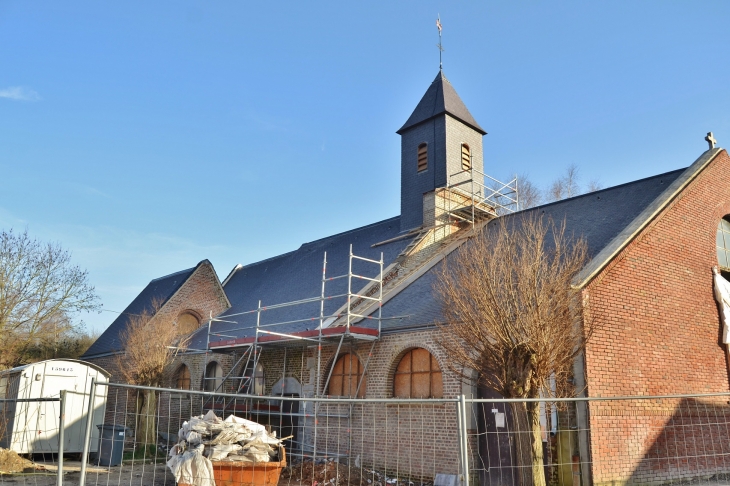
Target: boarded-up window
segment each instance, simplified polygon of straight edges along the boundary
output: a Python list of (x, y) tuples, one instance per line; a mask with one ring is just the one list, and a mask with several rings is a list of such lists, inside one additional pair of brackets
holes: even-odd
[(357, 388), (363, 374), (363, 368), (359, 360), (356, 355), (352, 353), (348, 353), (339, 357), (333, 367), (331, 376), (327, 391), (327, 395), (336, 396), (355, 397), (356, 391), (358, 399), (364, 397), (366, 393), (366, 381), (364, 378), (358, 392)]
[(190, 390), (191, 386), (191, 381), (189, 368), (183, 364), (177, 369), (175, 377), (175, 385), (177, 389)]
[(428, 167), (428, 143), (423, 143), (418, 146), (418, 156), (417, 171), (420, 172), (426, 170)]
[(461, 164), (462, 170), (466, 171), (471, 170), (471, 160), (470, 147), (465, 142), (461, 146)]
[(395, 373), (394, 384), (394, 396), (398, 398), (443, 398), (443, 390), (442, 374), (437, 361), (426, 349), (416, 348), (405, 354), (399, 363)]
[(178, 334), (184, 335), (188, 334), (197, 329), (200, 325), (199, 319), (196, 316), (189, 312), (183, 312), (178, 316), (176, 320), (176, 324), (178, 329)]

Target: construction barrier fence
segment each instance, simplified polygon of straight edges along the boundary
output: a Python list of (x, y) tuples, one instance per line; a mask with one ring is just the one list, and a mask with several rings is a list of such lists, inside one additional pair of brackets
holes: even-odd
[[(730, 394), (712, 394), (536, 400), (460, 397), (446, 399), (354, 398), (237, 395), (95, 382), (88, 402), (90, 411), (95, 394), (107, 395), (107, 404), (103, 424), (86, 412), (82, 423), (72, 425), (83, 433), (83, 453), (63, 454), (64, 436), (73, 426), (64, 422), (65, 392), (56, 399), (37, 400), (31, 404), (9, 400), (2, 402), (4, 423), (12, 422), (22, 408), (37, 410), (37, 417), (25, 416), (25, 424), (14, 425), (15, 431), (3, 430), (3, 435), (25, 437), (21, 456), (30, 466), (18, 472), (5, 471), (0, 457), (0, 484), (173, 485), (178, 483), (167, 464), (172, 449), (183, 440), (180, 429), (189, 430), (192, 417), (238, 417), (260, 424), (267, 434), (282, 439), (283, 450), (271, 446), (268, 462), (231, 461), (221, 457), (212, 463), (219, 484), (267, 484), (321, 486), (351, 485), (374, 486), (564, 485), (568, 486), (687, 483), (698, 484), (726, 484), (730, 483)], [(237, 442), (240, 437), (228, 441), (241, 455), (256, 442)], [(191, 483), (206, 486), (211, 471), (202, 471)], [(221, 437), (202, 434), (205, 444), (221, 443)], [(58, 420), (40, 420), (40, 414), (54, 413)], [(187, 451), (195, 449), (192, 439)]]

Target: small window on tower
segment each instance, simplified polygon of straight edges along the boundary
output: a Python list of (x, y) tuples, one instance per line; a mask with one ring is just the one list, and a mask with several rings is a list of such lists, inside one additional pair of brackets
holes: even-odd
[(468, 144), (464, 143), (461, 146), (461, 166), (463, 171), (467, 171), (471, 170), (471, 159), (470, 148)]
[(420, 172), (426, 170), (428, 167), (428, 143), (423, 143), (418, 146), (418, 156), (417, 171)]

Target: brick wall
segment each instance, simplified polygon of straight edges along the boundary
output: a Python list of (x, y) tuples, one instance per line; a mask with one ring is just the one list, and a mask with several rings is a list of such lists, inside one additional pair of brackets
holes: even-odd
[[(723, 151), (677, 198), (583, 290), (587, 319), (594, 319), (597, 328), (587, 349), (585, 359), (589, 395), (596, 396), (725, 392), (729, 390), (725, 351), (719, 341), (720, 320), (713, 294), (712, 266), (716, 264), (715, 235), (720, 218), (730, 212), (730, 157)], [(657, 482), (718, 472), (715, 465), (704, 467), (691, 459), (684, 467), (670, 467), (666, 464), (654, 463), (651, 475), (640, 473), (640, 468), (655, 442), (651, 431), (656, 424), (676, 420), (679, 403), (662, 403), (658, 411), (651, 403), (612, 403), (590, 405), (593, 478), (596, 484), (627, 481), (634, 475)], [(695, 434), (708, 433), (689, 422), (687, 427), (673, 429), (673, 441), (681, 440), (675, 435), (685, 432), (687, 441)], [(656, 440), (662, 441), (665, 436), (658, 434)]]
[[(432, 479), (436, 473), (458, 474), (458, 433), (456, 427), (456, 404), (445, 404), (411, 405), (374, 403), (353, 407), (349, 421), (349, 427), (329, 419), (327, 430), (342, 430), (349, 429), (352, 433), (325, 436), (329, 441), (328, 446), (336, 451), (347, 450), (351, 457), (360, 456), (360, 461), (381, 470), (398, 471), (413, 478)], [(443, 398), (457, 398), (465, 390), (457, 376), (448, 369), (446, 353), (437, 345), (439, 330), (429, 330), (385, 335), (374, 346), (368, 367), (367, 382), (367, 398), (389, 399), (393, 397), (393, 381), (396, 367), (406, 352), (417, 347), (427, 349), (438, 360), (443, 376)], [(363, 343), (351, 348), (345, 348), (340, 352), (354, 352), (364, 365), (371, 350), (371, 343)], [(322, 381), (326, 380), (326, 375), (334, 360), (334, 346), (323, 349)]]
[(218, 278), (213, 267), (209, 262), (205, 261), (195, 271), (173, 296), (167, 301), (157, 314), (161, 318), (173, 319), (182, 313), (187, 312), (196, 316), (201, 323), (206, 321), (209, 317), (218, 315), (228, 307), (227, 299), (219, 284)]
[[(172, 319), (185, 312), (196, 316), (202, 321), (211, 314), (217, 315), (228, 307), (227, 301), (221, 289), (215, 272), (211, 264), (205, 260), (195, 271), (173, 296), (164, 304), (154, 318)], [(110, 387), (107, 400), (106, 423), (123, 424), (134, 430), (136, 421), (136, 392), (118, 388)], [(110, 383), (125, 383), (119, 369), (117, 354), (86, 359), (111, 373)], [(204, 362), (204, 354), (192, 354), (178, 357), (170, 367), (172, 372), (183, 362), (191, 366), (191, 377), (202, 377)], [(180, 401), (168, 400), (169, 397), (160, 397), (160, 406), (166, 407), (159, 412), (165, 416), (178, 416), (189, 411), (189, 407), (181, 409)], [(213, 356), (209, 359), (219, 359), (230, 368), (231, 355)], [(191, 383), (194, 389), (202, 388), (202, 378), (192, 379)], [(172, 378), (164, 386), (175, 386)]]
[[(228, 307), (228, 303), (219, 283), (215, 271), (209, 262), (204, 261), (170, 299), (160, 308), (155, 317), (172, 321), (180, 314), (187, 313), (197, 316), (202, 323), (211, 315), (218, 315)], [(122, 381), (122, 377), (117, 368), (117, 358), (113, 356), (90, 357), (86, 360), (96, 364), (112, 374), (111, 381), (116, 382)]]

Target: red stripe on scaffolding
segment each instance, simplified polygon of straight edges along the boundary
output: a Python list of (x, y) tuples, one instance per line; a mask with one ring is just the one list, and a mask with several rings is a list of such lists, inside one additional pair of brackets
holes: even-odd
[[(258, 336), (258, 341), (253, 337), (224, 340), (209, 343), (210, 349), (252, 344), (257, 341), (258, 343), (273, 342), (280, 342), (300, 338), (315, 338), (320, 336), (320, 330), (310, 330), (291, 333), (287, 333), (290, 337), (271, 335)], [(353, 337), (360, 335), (370, 337), (378, 337), (378, 329), (365, 328), (354, 326), (350, 326), (348, 331), (347, 326), (338, 326), (336, 327), (321, 329), (321, 335), (326, 337), (335, 336), (340, 336), (343, 334), (353, 335)]]

